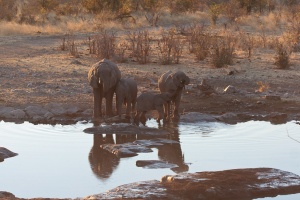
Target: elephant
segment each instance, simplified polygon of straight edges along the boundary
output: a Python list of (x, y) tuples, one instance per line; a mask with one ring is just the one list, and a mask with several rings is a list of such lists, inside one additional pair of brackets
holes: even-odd
[(130, 119), (131, 117), (131, 113), (135, 108), (136, 101), (137, 97), (137, 84), (135, 80), (131, 78), (121, 78), (118, 82), (117, 86), (116, 87), (116, 105), (117, 113), (121, 118), (122, 104), (123, 102), (126, 106), (126, 114), (125, 118)]
[(190, 79), (185, 73), (181, 71), (177, 71), (173, 74), (172, 71), (168, 71), (161, 76), (158, 81), (158, 86), (161, 93), (166, 92), (173, 94), (172, 97), (171, 101), (168, 102), (164, 104), (164, 112), (166, 116), (166, 120), (168, 121), (170, 120), (170, 116), (172, 111), (170, 110), (171, 104), (172, 103), (174, 104), (173, 115), (172, 117), (175, 121), (179, 119), (179, 107), (181, 99), (183, 88), (190, 83)]
[(118, 82), (121, 78), (121, 73), (117, 65), (107, 59), (104, 59), (94, 64), (90, 69), (88, 73), (88, 80), (90, 85), (93, 89), (94, 100), (94, 118), (96, 119), (102, 116), (102, 99), (105, 98), (106, 100), (106, 114), (107, 116), (111, 116), (113, 115), (112, 108), (113, 94), (114, 95), (116, 87)]
[(173, 95), (167, 92), (158, 94), (156, 94), (149, 92), (145, 92), (140, 95), (137, 99), (136, 104), (136, 112), (134, 120), (134, 124), (139, 125), (140, 120), (145, 126), (146, 119), (145, 114), (149, 111), (153, 110), (157, 110), (159, 114), (159, 116), (156, 121), (159, 122), (162, 118), (164, 123), (165, 121), (165, 117), (163, 107), (164, 104), (171, 100), (172, 96)]

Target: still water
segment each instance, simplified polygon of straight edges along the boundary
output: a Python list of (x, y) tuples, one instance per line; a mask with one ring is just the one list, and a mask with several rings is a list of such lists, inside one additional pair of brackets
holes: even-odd
[[(234, 125), (230, 125), (219, 123), (190, 123), (180, 124), (175, 130), (175, 138), (180, 141), (180, 145), (174, 145), (170, 148), (165, 147), (159, 149), (153, 148), (153, 153), (142, 153), (135, 157), (125, 158), (117, 158), (108, 154), (96, 147), (100, 136), (85, 134), (82, 130), (94, 126), (89, 123), (85, 124), (81, 123), (73, 125), (34, 125), (26, 122), (22, 124), (6, 123), (2, 121), (0, 125), (0, 146), (5, 147), (20, 155), (7, 159), (0, 164), (0, 191), (9, 191), (18, 197), (27, 198), (41, 197), (62, 198), (68, 198), (84, 197), (88, 195), (104, 192), (119, 185), (139, 181), (158, 179), (167, 174), (175, 174), (181, 171), (193, 172), (206, 171), (213, 171), (238, 168), (267, 167), (276, 168), (300, 175), (300, 126), (294, 121), (279, 125), (273, 125), (268, 122), (251, 121)], [(180, 165), (178, 169), (147, 169), (136, 166), (136, 160), (156, 160), (159, 159)], [(267, 198), (270, 199), (300, 199), (300, 194)], [(148, 121), (146, 126), (157, 127), (155, 121)], [(117, 138), (113, 136), (109, 142), (113, 142)], [(101, 141), (106, 139), (101, 137)]]

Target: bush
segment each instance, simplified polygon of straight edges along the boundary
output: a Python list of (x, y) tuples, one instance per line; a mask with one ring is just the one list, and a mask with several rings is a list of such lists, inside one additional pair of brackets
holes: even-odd
[(109, 59), (114, 56), (115, 52), (115, 43), (116, 37), (114, 32), (112, 32), (102, 31), (101, 33), (97, 35), (92, 38), (89, 38), (89, 44), (90, 52), (91, 54), (95, 54), (101, 59), (105, 58), (108, 59)]
[(233, 62), (233, 55), (235, 48), (236, 43), (235, 38), (231, 37), (233, 36), (217, 37), (213, 37), (213, 43), (211, 53), (211, 60), (214, 67), (219, 68), (223, 67), (223, 66), (232, 64)]
[(138, 63), (143, 64), (147, 63), (149, 61), (150, 47), (150, 38), (149, 33), (146, 29), (145, 31), (133, 32), (129, 32), (127, 35), (128, 38), (130, 42), (130, 45), (129, 45), (132, 52), (132, 56), (136, 58)]
[(192, 53), (196, 55), (197, 60), (204, 60), (209, 54), (209, 50), (211, 46), (211, 37), (210, 35), (205, 33), (204, 30), (204, 26), (194, 25), (190, 27), (190, 34), (187, 38), (189, 46), (189, 50), (191, 54)]
[(174, 29), (171, 29), (168, 31), (163, 30), (161, 38), (158, 42), (159, 55), (159, 59), (161, 63), (165, 65), (174, 63), (178, 64), (182, 53), (183, 45), (181, 40), (178, 35), (177, 37)]
[(285, 69), (289, 68), (290, 64), (290, 56), (291, 52), (288, 47), (284, 46), (285, 45), (277, 41), (276, 48), (275, 65), (280, 69)]

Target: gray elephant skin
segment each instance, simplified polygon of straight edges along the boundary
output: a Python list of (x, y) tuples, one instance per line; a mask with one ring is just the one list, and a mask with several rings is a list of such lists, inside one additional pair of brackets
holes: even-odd
[(104, 59), (94, 64), (90, 69), (88, 73), (88, 80), (90, 85), (93, 89), (94, 101), (94, 118), (98, 118), (103, 115), (102, 114), (102, 99), (105, 98), (106, 102), (106, 115), (111, 116), (113, 115), (112, 106), (113, 96), (115, 92), (116, 86), (118, 82), (121, 78), (121, 73), (117, 65), (110, 61), (111, 60)]
[(168, 102), (164, 104), (164, 110), (166, 117), (166, 121), (170, 120), (171, 115), (172, 111), (170, 110), (171, 104), (171, 103), (174, 105), (173, 114), (172, 118), (176, 120), (180, 119), (179, 118), (179, 108), (183, 89), (184, 89), (185, 85), (187, 85), (190, 83), (190, 79), (185, 73), (181, 71), (177, 71), (173, 74), (170, 70), (161, 76), (158, 81), (158, 86), (161, 93), (166, 92), (173, 94), (172, 97), (171, 101)]
[(118, 83), (116, 87), (116, 105), (117, 113), (121, 118), (122, 110), (122, 104), (124, 103), (126, 106), (126, 118), (130, 119), (131, 117), (131, 113), (134, 111), (137, 97), (137, 84), (135, 80), (131, 78), (121, 78)]
[(150, 92), (145, 92), (147, 93), (143, 93), (137, 98), (136, 109), (136, 114), (134, 119), (134, 123), (139, 126), (139, 122), (142, 122), (145, 126), (146, 119), (145, 114), (149, 111), (153, 110), (157, 110), (159, 114), (159, 116), (157, 120), (158, 123), (162, 118), (164, 123), (166, 119), (164, 114), (163, 105), (169, 101), (171, 100), (172, 96), (171, 94), (167, 92), (159, 94), (155, 94)]

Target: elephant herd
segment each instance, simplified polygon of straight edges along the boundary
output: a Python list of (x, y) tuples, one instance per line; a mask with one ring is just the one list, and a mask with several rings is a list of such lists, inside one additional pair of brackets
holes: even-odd
[[(180, 71), (173, 73), (169, 71), (163, 74), (158, 81), (158, 86), (161, 93), (157, 94), (149, 92), (142, 93), (137, 97), (138, 90), (136, 80), (129, 78), (121, 78), (121, 72), (116, 64), (107, 59), (103, 59), (92, 66), (88, 73), (88, 80), (90, 85), (93, 89), (94, 103), (94, 119), (99, 119), (102, 115), (102, 99), (106, 99), (106, 105), (105, 114), (108, 116), (113, 116), (113, 97), (116, 92), (116, 104), (117, 114), (121, 117), (122, 103), (126, 104), (126, 118), (131, 118), (130, 114), (133, 110), (137, 110), (134, 119), (134, 123), (138, 125), (140, 122), (145, 123), (146, 119), (145, 115), (147, 111), (153, 110), (157, 110), (159, 114), (157, 121), (159, 122), (162, 118), (164, 123), (169, 121), (171, 118), (175, 119), (179, 119), (179, 112), (178, 110), (180, 103), (183, 88), (190, 83), (190, 79), (184, 72)], [(171, 105), (174, 105), (174, 109), (171, 109)]]

